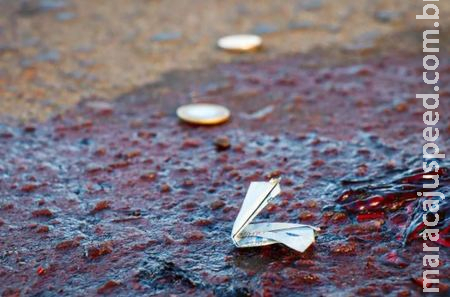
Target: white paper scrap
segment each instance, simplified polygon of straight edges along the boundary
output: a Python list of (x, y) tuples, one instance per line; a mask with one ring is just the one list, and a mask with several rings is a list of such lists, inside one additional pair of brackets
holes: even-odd
[(272, 179), (268, 182), (252, 182), (248, 190), (238, 215), (234, 223), (231, 235), (234, 244), (238, 247), (253, 247), (281, 243), (291, 248), (300, 252), (304, 252), (311, 244), (315, 242), (315, 232), (320, 229), (308, 225), (289, 223), (256, 223), (250, 224), (253, 220), (271, 200), (278, 195), (281, 191), (279, 183), (281, 179)]

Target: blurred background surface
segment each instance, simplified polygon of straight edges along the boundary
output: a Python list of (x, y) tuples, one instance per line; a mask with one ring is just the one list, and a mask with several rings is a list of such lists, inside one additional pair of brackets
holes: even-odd
[[(53, 113), (74, 105), (82, 99), (99, 98), (103, 100), (113, 99), (140, 86), (159, 81), (164, 73), (175, 69), (182, 70), (200, 69), (219, 63), (245, 59), (264, 59), (291, 53), (309, 52), (319, 48), (334, 48), (352, 51), (368, 51), (376, 46), (376, 41), (397, 32), (412, 31), (427, 22), (415, 21), (415, 15), (421, 13), (423, 1), (353, 0), (332, 1), (328, 0), (252, 1), (216, 1), (100, 0), (0, 0), (0, 116), (4, 119), (43, 120)], [(222, 36), (236, 33), (256, 33), (264, 38), (265, 50), (255, 55), (233, 55), (216, 50), (215, 41)], [(450, 13), (450, 2), (440, 1), (441, 17)], [(441, 28), (450, 22), (447, 18), (441, 18)]]

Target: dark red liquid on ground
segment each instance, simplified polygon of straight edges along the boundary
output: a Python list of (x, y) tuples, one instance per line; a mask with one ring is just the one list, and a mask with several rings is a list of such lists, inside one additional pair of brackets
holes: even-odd
[[(423, 83), (421, 57), (376, 58), (357, 65), (334, 67), (312, 67), (316, 58), (298, 56), (266, 63), (223, 65), (216, 72), (217, 80), (157, 92), (155, 87), (146, 87), (124, 96), (113, 104), (85, 103), (45, 123), (32, 126), (2, 126), (0, 141), (0, 286), (3, 296), (29, 295), (40, 296), (82, 296), (96, 294), (126, 295), (171, 293), (200, 296), (217, 296), (305, 294), (311, 296), (331, 295), (340, 292), (344, 296), (415, 296), (421, 292), (422, 259), (421, 220), (421, 199), (415, 193), (421, 190), (421, 152), (424, 109), (414, 94), (429, 91)], [(302, 254), (280, 245), (236, 250), (228, 236), (250, 181), (265, 180), (274, 176), (282, 176), (282, 195), (257, 218), (263, 220), (306, 223), (322, 228), (315, 245)], [(173, 112), (177, 106), (190, 101), (187, 93), (229, 106), (234, 117), (228, 124), (215, 127), (196, 127), (180, 123)], [(442, 240), (435, 244), (441, 248), (441, 287), (448, 292), (449, 259), (449, 199), (440, 204)], [(440, 130), (448, 134), (450, 67), (444, 65), (441, 69), (441, 112)], [(441, 164), (440, 190), (449, 195), (449, 163)], [(449, 149), (448, 138), (438, 142), (443, 152)]]

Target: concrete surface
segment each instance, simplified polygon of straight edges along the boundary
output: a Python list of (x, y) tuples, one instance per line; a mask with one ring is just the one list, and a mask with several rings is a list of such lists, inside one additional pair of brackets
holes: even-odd
[[(62, 0), (0, 0), (0, 117), (1, 121), (17, 120), (24, 121), (45, 119), (50, 115), (69, 107), (84, 99), (109, 100), (143, 85), (159, 81), (164, 73), (173, 70), (201, 69), (218, 63), (245, 59), (252, 60), (272, 58), (288, 53), (308, 52), (318, 48), (332, 48), (367, 49), (373, 46), (373, 41), (393, 33), (411, 29), (424, 24), (415, 20), (414, 15), (420, 12), (423, 5), (422, 1), (352, 0), (332, 1), (328, 0), (266, 1), (195, 1), (105, 0), (101, 1), (83, 0), (76, 1)], [(223, 35), (248, 32), (260, 34), (264, 37), (265, 49), (262, 53), (247, 55), (235, 55), (222, 52), (215, 47), (216, 40)], [(439, 1), (442, 16), (449, 13), (450, 2)], [(442, 18), (442, 26), (449, 23), (449, 18)]]

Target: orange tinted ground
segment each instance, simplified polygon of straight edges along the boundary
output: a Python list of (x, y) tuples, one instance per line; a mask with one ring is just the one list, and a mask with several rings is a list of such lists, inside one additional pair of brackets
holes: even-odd
[[(168, 1), (138, 0), (134, 1), (114, 0), (95, 1), (87, 0), (70, 1), (66, 0), (0, 0), (0, 114), (5, 122), (10, 117), (22, 119), (45, 119), (52, 113), (73, 105), (83, 98), (99, 97), (105, 100), (110, 100), (137, 87), (161, 80), (162, 74), (172, 70), (200, 69), (221, 62), (241, 60), (257, 60), (274, 57), (287, 53), (307, 52), (316, 47), (372, 49), (374, 40), (392, 33), (410, 29), (421, 24), (415, 21), (414, 15), (421, 11), (422, 1), (324, 0), (273, 1), (190, 1), (186, 0)], [(266, 49), (263, 53), (244, 57), (221, 52), (214, 47), (218, 37), (234, 33), (255, 33), (263, 35)], [(446, 1), (439, 1), (441, 15), (449, 14), (450, 4)], [(445, 17), (440, 23), (449, 23)]]
[[(10, 17), (3, 28), (18, 27), (20, 38), (12, 36), (2, 51), (2, 111), (1, 121), (19, 118), (27, 122), (0, 125), (0, 293), (4, 296), (62, 296), (106, 294), (126, 296), (180, 294), (195, 296), (287, 296), (291, 295), (322, 296), (420, 296), (422, 282), (421, 200), (414, 194), (422, 187), (421, 154), (423, 108), (414, 94), (432, 89), (422, 83), (421, 32), (404, 31), (385, 35), (387, 31), (407, 29), (395, 13), (378, 15), (378, 22), (372, 14), (384, 1), (358, 1), (355, 5), (360, 17), (342, 17), (342, 29), (320, 27), (331, 18), (316, 18), (334, 6), (336, 12), (346, 8), (329, 1), (311, 1), (302, 9), (300, 21), (312, 17), (314, 25), (297, 24), (294, 31), (282, 29), (263, 35), (268, 44), (265, 51), (252, 55), (230, 55), (213, 49), (214, 39), (230, 30), (214, 26), (240, 26), (247, 31), (255, 25), (234, 15), (241, 12), (280, 29), (291, 20), (292, 10), (268, 6), (270, 2), (260, 2), (257, 9), (246, 9), (229, 1), (230, 10), (214, 8), (214, 4), (199, 14), (210, 20), (206, 27), (189, 17), (175, 20), (195, 25), (158, 28), (179, 14), (200, 11), (195, 5), (179, 3), (177, 12), (169, 2), (135, 1), (133, 7), (108, 1), (76, 2), (44, 12), (27, 5), (17, 13), (16, 1), (2, 1), (2, 12)], [(236, 249), (228, 236), (249, 182), (282, 175), (282, 194), (257, 219), (306, 223), (322, 227), (315, 244), (302, 255), (280, 245), (250, 249)], [(194, 127), (179, 122), (174, 112), (177, 105), (204, 100), (226, 105), (232, 112), (231, 122), (215, 127)], [(448, 152), (450, 73), (447, 35), (442, 34), (440, 148)], [(448, 199), (440, 207), (441, 253), (441, 290), (448, 295), (450, 210)], [(315, 46), (321, 34), (334, 37), (367, 31), (362, 37), (350, 37), (354, 41), (304, 54), (283, 55)], [(441, 189), (449, 197), (449, 161), (441, 163)], [(28, 123), (35, 117), (43, 119), (64, 106), (66, 110), (39, 123)], [(220, 23), (215, 10), (235, 21)], [(125, 33), (142, 25), (142, 29), (128, 40)], [(131, 9), (135, 11), (128, 19), (119, 16)], [(48, 7), (65, 1), (41, 1)], [(258, 27), (256, 31), (274, 31), (267, 25)], [(407, 5), (395, 3), (395, 9), (405, 11)], [(86, 91), (86, 100), (72, 107)], [(85, 14), (92, 17), (91, 23), (82, 21)], [(377, 42), (373, 40), (379, 31), (383, 37)], [(126, 26), (125, 20), (135, 21), (134, 26)]]

